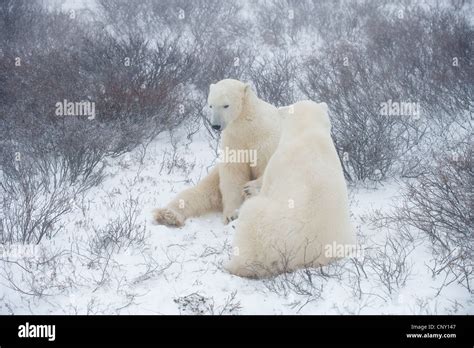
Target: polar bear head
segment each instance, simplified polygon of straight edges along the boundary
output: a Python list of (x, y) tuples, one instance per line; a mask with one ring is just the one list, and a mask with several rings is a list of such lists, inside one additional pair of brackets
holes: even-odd
[(304, 100), (285, 107), (279, 108), (279, 113), (283, 119), (283, 126), (285, 137), (296, 137), (304, 131), (309, 130), (311, 131), (317, 129), (325, 133), (330, 134), (331, 128), (331, 123), (328, 114), (328, 107), (326, 103), (317, 103), (310, 100)]
[(310, 100), (304, 100), (296, 103), (286, 108), (288, 110), (284, 110), (291, 116), (286, 120), (287, 124), (292, 124), (297, 120), (299, 124), (308, 127), (312, 125), (316, 125), (320, 128), (330, 131), (331, 127), (331, 123), (328, 114), (328, 107), (325, 102), (317, 103)]
[(224, 129), (241, 115), (246, 96), (250, 91), (250, 85), (233, 79), (224, 79), (215, 84), (211, 84), (208, 99), (208, 104), (211, 111), (210, 121), (212, 128), (219, 131)]

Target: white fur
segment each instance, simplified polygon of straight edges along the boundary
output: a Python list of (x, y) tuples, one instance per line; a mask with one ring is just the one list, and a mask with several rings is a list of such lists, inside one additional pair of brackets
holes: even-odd
[(327, 264), (332, 258), (325, 255), (325, 246), (335, 243), (355, 245), (355, 235), (349, 221), (348, 199), (346, 185), (341, 165), (330, 135), (330, 124), (325, 103), (318, 104), (311, 101), (301, 101), (290, 107), (280, 109), (280, 113), (286, 113), (279, 145), (266, 169), (261, 190), (257, 196), (246, 201), (241, 207), (234, 240), (234, 254), (226, 267), (232, 273), (240, 276), (257, 277), (269, 276), (303, 267)]
[[(196, 186), (183, 191), (164, 208), (154, 210), (154, 218), (157, 223), (175, 226), (182, 226), (187, 218), (193, 216), (198, 216), (211, 211), (223, 211), (223, 223), (227, 223), (237, 217), (237, 211), (240, 207), (245, 197), (243, 190), (249, 181), (258, 180), (263, 174), (269, 160), (278, 144), (281, 128), (281, 117), (275, 107), (259, 99), (248, 85), (236, 80), (227, 79), (211, 85), (208, 101), (213, 110), (212, 123), (219, 124), (223, 129), (221, 139), (221, 148), (233, 150), (255, 150), (257, 154), (256, 163), (220, 163)], [(253, 189), (247, 192), (255, 193)]]

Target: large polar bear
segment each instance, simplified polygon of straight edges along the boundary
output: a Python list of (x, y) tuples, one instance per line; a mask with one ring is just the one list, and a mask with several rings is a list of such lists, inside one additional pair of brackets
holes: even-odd
[(173, 226), (182, 226), (187, 217), (198, 216), (211, 211), (223, 211), (223, 222), (226, 224), (237, 217), (238, 211), (244, 199), (245, 194), (250, 195), (256, 191), (267, 164), (278, 144), (281, 130), (281, 119), (277, 108), (259, 99), (249, 85), (233, 79), (225, 79), (215, 84), (211, 84), (208, 99), (209, 106), (212, 110), (211, 125), (215, 130), (222, 130), (221, 141), (221, 149), (223, 153), (228, 155), (211, 170), (209, 174), (194, 187), (186, 189), (175, 197), (165, 208), (155, 209), (154, 214), (155, 223)]
[(346, 185), (341, 165), (330, 135), (330, 124), (325, 103), (318, 104), (311, 101), (302, 101), (284, 109), (284, 118), (280, 142), (264, 173), (262, 186), (259, 194), (245, 202), (241, 207), (234, 240), (234, 254), (226, 267), (233, 274), (250, 277), (263, 277), (297, 269), (302, 267), (323, 265), (328, 263), (335, 256), (333, 246), (355, 246), (355, 234), (349, 222), (348, 197)]

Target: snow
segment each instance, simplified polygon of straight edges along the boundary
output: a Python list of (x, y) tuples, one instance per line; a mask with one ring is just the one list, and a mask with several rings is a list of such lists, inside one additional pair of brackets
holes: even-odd
[[(438, 293), (444, 275), (433, 276), (429, 269), (433, 256), (428, 241), (415, 231), (416, 241), (405, 248), (409, 270), (407, 281), (388, 293), (375, 269), (367, 264), (359, 278), (354, 260), (346, 259), (318, 270), (300, 271), (264, 280), (251, 280), (230, 275), (222, 267), (232, 251), (232, 239), (237, 220), (224, 227), (219, 213), (187, 220), (183, 228), (172, 228), (154, 225), (150, 219), (153, 208), (165, 206), (178, 192), (197, 183), (216, 163), (215, 143), (202, 127), (190, 142), (187, 138), (185, 128), (171, 134), (163, 133), (149, 145), (143, 157), (143, 147), (108, 162), (106, 179), (73, 202), (73, 210), (61, 222), (65, 227), (51, 240), (43, 240), (30, 257), (10, 260), (0, 271), (11, 270), (11, 283), (5, 273), (0, 275), (0, 314), (474, 314), (474, 300), (468, 290), (454, 282)], [(350, 186), (351, 219), (356, 229), (361, 247), (368, 256), (382, 248), (387, 239), (393, 237), (393, 231), (371, 225), (371, 217), (375, 212), (386, 213), (398, 207), (403, 182), (392, 179), (381, 184), (359, 184)], [(284, 52), (296, 60), (317, 55), (322, 42), (318, 34), (302, 31), (294, 44), (290, 40), (280, 48), (265, 42), (260, 35), (250, 32), (248, 37), (242, 38), (243, 43), (233, 42), (236, 47), (259, 44), (256, 63)], [(110, 224), (123, 216), (123, 210), (134, 201), (137, 212), (130, 239), (122, 238), (122, 244), (98, 249), (97, 240)], [(78, 16), (87, 13), (97, 14), (96, 0), (47, 0), (49, 10), (75, 11)], [(241, 14), (244, 19), (254, 19), (254, 4), (244, 1)], [(31, 263), (33, 271), (29, 273), (21, 268), (22, 261)], [(387, 11), (398, 9), (387, 5)], [(457, 127), (452, 132), (461, 134)], [(183, 36), (191, 38), (187, 31)]]
[[(474, 314), (473, 300), (468, 291), (457, 284), (452, 284), (436, 296), (441, 279), (432, 278), (427, 266), (430, 262), (430, 250), (422, 239), (409, 255), (408, 263), (414, 266), (406, 284), (389, 296), (383, 290), (375, 273), (369, 271), (360, 281), (364, 294), (357, 296), (354, 292), (353, 266), (347, 259), (324, 268), (325, 273), (337, 272), (338, 276), (323, 277), (314, 269), (313, 286), (307, 294), (297, 291), (291, 282), (305, 286), (302, 271), (265, 280), (251, 280), (230, 275), (221, 267), (232, 251), (232, 238), (236, 221), (227, 226), (222, 225), (220, 213), (187, 220), (186, 225), (180, 228), (152, 225), (151, 212), (153, 208), (164, 206), (176, 193), (198, 181), (217, 160), (204, 130), (197, 134), (191, 143), (183, 137), (178, 141), (177, 154), (185, 163), (195, 163), (194, 167), (168, 170), (162, 162), (169, 160), (172, 150), (169, 134), (163, 134), (150, 144), (141, 164), (139, 149), (115, 159), (116, 163), (109, 163), (107, 178), (100, 186), (92, 189), (80, 200), (76, 200), (73, 212), (69, 215), (64, 229), (51, 241), (44, 241), (40, 246), (51, 253), (53, 249), (65, 252), (58, 260), (56, 275), (46, 272), (52, 280), (45, 280), (46, 285), (61, 284), (56, 288), (46, 290), (47, 295), (39, 296), (24, 295), (14, 290), (3, 278), (0, 283), (0, 314), (252, 314)], [(369, 227), (368, 218), (374, 210), (387, 211), (397, 204), (400, 184), (394, 181), (375, 188), (350, 187), (350, 195), (352, 220), (365, 247), (381, 244), (387, 237), (386, 232)], [(120, 215), (120, 206), (130, 198), (137, 199), (137, 225), (146, 228), (143, 242), (112, 252), (109, 260), (104, 256), (94, 257), (89, 246), (95, 235), (94, 231)], [(23, 279), (16, 284), (27, 286)]]

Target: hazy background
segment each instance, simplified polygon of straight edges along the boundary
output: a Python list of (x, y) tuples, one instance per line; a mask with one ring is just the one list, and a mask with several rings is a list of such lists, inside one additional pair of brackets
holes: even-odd
[[(133, 153), (143, 153), (142, 166), (147, 148), (165, 133), (186, 139), (181, 145), (172, 141), (172, 155), (162, 159), (158, 179), (163, 170), (172, 177), (177, 169), (186, 173), (189, 186), (197, 177), (188, 178), (194, 166), (175, 156), (177, 149), (191, 147), (199, 134), (215, 149), (219, 136), (210, 130), (206, 117), (208, 86), (224, 78), (233, 78), (251, 82), (259, 97), (277, 106), (288, 105), (300, 99), (323, 101), (329, 105), (335, 142), (350, 188), (369, 187), (380, 189), (394, 181), (401, 198), (394, 211), (372, 216), (377, 231), (395, 231), (408, 244), (413, 244), (413, 231), (417, 231), (430, 250), (433, 276), (445, 277), (443, 285), (459, 282), (472, 295), (473, 253), (473, 226), (472, 203), (473, 169), (472, 119), (473, 115), (473, 4), (468, 1), (348, 1), (274, 0), (270, 1), (162, 0), (127, 1), (123, 0), (59, 1), (3, 0), (0, 5), (0, 243), (6, 251), (9, 245), (40, 245), (66, 234), (66, 215), (86, 209), (80, 204), (82, 197), (103, 184), (116, 160)], [(125, 220), (111, 220), (102, 228), (84, 228), (96, 231), (89, 251), (104, 248), (108, 245), (129, 245), (144, 238), (133, 212), (143, 209), (131, 199)], [(21, 272), (31, 277), (31, 268), (21, 258), (23, 269), (12, 270), (12, 262), (4, 261), (4, 284), (11, 289), (39, 297), (32, 281), (22, 287)], [(55, 103), (65, 100), (95, 102), (96, 118), (55, 115)], [(389, 103), (416, 103), (420, 113), (385, 115), (381, 111), (381, 104)]]

